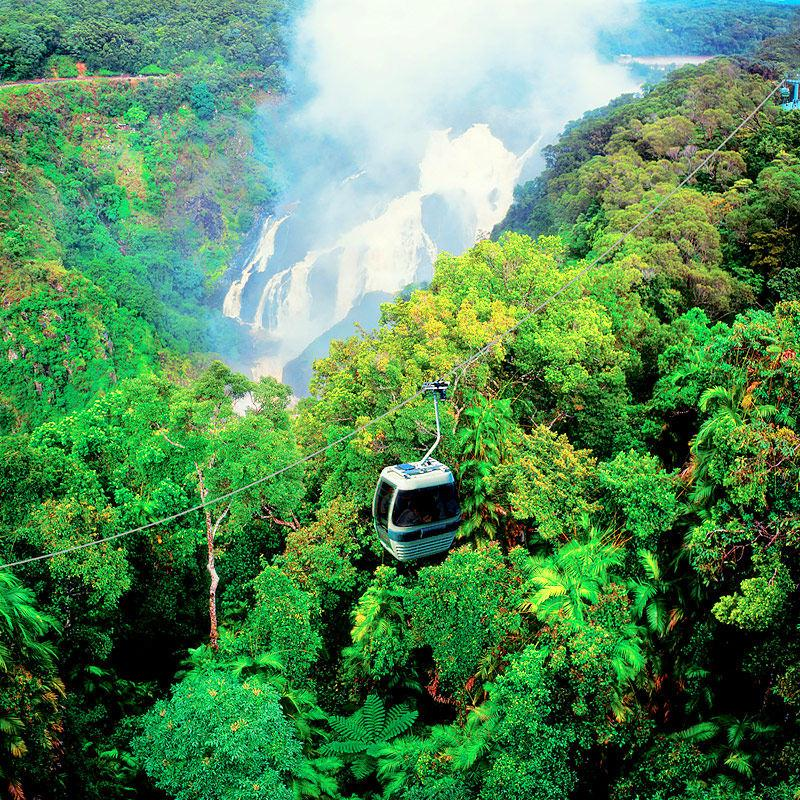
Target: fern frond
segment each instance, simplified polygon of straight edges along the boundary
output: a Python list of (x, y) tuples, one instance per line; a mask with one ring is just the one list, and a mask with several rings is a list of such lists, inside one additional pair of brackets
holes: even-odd
[(374, 762), (372, 758), (366, 755), (363, 755), (353, 760), (350, 766), (354, 777), (358, 781), (362, 780), (368, 776), (374, 770)]
[(337, 735), (346, 740), (365, 740), (369, 737), (366, 729), (362, 724), (360, 715), (354, 715), (351, 717), (345, 717), (335, 716), (329, 717), (328, 721), (331, 727)]
[(328, 756), (341, 755), (354, 755), (364, 751), (367, 746), (363, 741), (357, 740), (340, 740), (328, 742), (320, 748), (320, 752), (324, 755)]
[(386, 718), (385, 706), (383, 700), (374, 694), (370, 694), (367, 698), (360, 712), (361, 722), (366, 732), (365, 739), (371, 742), (380, 741), (383, 730), (385, 726)]
[(403, 733), (412, 727), (418, 716), (417, 710), (409, 710), (399, 706), (395, 706), (389, 712), (386, 719), (386, 724), (381, 736), (381, 741), (388, 741), (397, 736)]

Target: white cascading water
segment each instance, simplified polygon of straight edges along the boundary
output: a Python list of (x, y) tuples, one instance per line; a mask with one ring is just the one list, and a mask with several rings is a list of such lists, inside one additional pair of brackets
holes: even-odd
[(278, 219), (268, 216), (262, 224), (258, 242), (251, 256), (246, 263), (238, 280), (233, 281), (227, 292), (223, 302), (223, 315), (242, 322), (241, 315), (242, 296), (253, 272), (264, 272), (274, 252), (276, 235), (281, 225), (289, 217), (286, 215)]

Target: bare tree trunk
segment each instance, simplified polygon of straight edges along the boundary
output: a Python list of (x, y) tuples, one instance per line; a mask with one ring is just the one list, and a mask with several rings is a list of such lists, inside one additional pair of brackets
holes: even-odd
[(211, 647), (214, 651), (218, 650), (218, 628), (216, 606), (216, 592), (219, 582), (218, 574), (215, 568), (214, 545), (214, 539), (209, 525), (210, 517), (206, 511), (207, 527), (207, 537), (208, 555), (207, 568), (210, 575), (209, 604), (210, 630), (209, 642)]
[[(228, 504), (216, 520), (212, 520), (212, 516), (208, 508), (204, 507), (208, 556), (207, 567), (210, 577), (209, 600), (209, 607), (210, 629), (209, 642), (212, 649), (217, 652), (219, 639), (216, 604), (216, 593), (219, 582), (219, 577), (215, 567), (215, 537), (220, 525), (230, 509)], [(201, 501), (205, 503), (208, 492), (204, 482), (204, 474), (199, 465), (195, 464), (198, 477)]]

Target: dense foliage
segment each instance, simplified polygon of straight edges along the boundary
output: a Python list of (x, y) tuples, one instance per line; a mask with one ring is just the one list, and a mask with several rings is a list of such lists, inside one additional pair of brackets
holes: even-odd
[[(18, 170), (1, 197), (13, 224), (3, 227), (3, 425), (0, 437), (0, 557), (4, 563), (97, 540), (95, 545), (0, 573), (0, 782), (13, 798), (369, 798), (479, 800), (606, 798), (789, 800), (800, 794), (800, 418), (800, 288), (793, 242), (799, 222), (800, 117), (768, 104), (696, 178), (619, 249), (536, 314), (526, 318), (678, 184), (770, 90), (763, 66), (719, 60), (679, 72), (640, 98), (627, 98), (575, 125), (548, 152), (548, 171), (521, 192), (505, 231), (459, 256), (441, 255), (431, 285), (385, 305), (378, 330), (336, 343), (315, 368), (311, 396), (292, 407), (288, 389), (269, 379), (252, 382), (216, 361), (202, 367), (171, 354), (163, 340), (189, 335), (177, 322), (195, 283), (190, 242), (212, 248), (191, 222), (159, 245), (193, 183), (180, 168), (224, 142), (225, 107), (208, 115), (205, 90), (171, 81), (95, 92), (61, 87), (11, 94), (0, 144)], [(515, 330), (454, 379), (439, 453), (457, 472), (465, 515), (455, 550), (435, 561), (401, 566), (383, 556), (371, 529), (370, 500), (379, 468), (421, 454), (434, 433), (433, 409), (417, 400), (344, 442), (341, 436), (388, 409), (519, 322)], [(175, 520), (114, 540), (113, 534), (221, 497)], [(260, 483), (260, 477), (334, 441), (323, 456)], [(122, 176), (105, 176), (115, 162), (138, 165)], [(235, 241), (229, 197), (220, 218)], [(218, 174), (207, 154), (208, 188)], [(232, 110), (241, 96), (223, 93)]]
[(201, 64), (217, 61), (236, 68), (275, 69), (285, 54), (283, 29), (289, 9), (284, 0), (259, 0), (253, 3), (241, 3), (230, 0), (211, 4), (197, 0), (171, 0), (165, 3), (125, 0), (76, 0), (36, 0), (24, 3), (0, 0), (0, 80), (18, 80), (56, 73), (62, 77), (76, 76), (75, 61), (85, 63), (90, 71), (156, 74), (163, 71), (196, 71)]

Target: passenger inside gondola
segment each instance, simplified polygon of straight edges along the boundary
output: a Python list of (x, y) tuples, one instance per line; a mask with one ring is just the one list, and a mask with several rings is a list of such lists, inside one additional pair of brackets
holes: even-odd
[(447, 484), (410, 491), (398, 491), (395, 502), (392, 519), (393, 523), (399, 527), (411, 527), (433, 523), (452, 518), (459, 513), (458, 501), (454, 484)]

